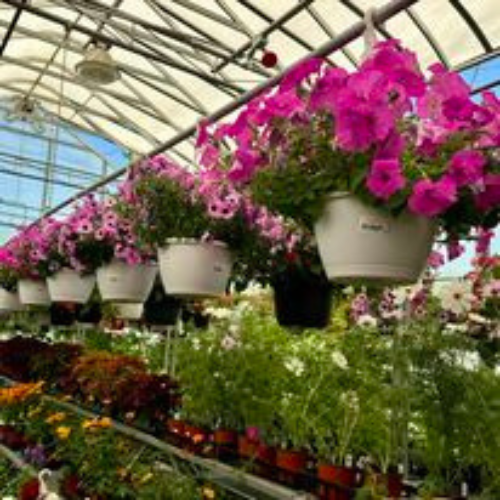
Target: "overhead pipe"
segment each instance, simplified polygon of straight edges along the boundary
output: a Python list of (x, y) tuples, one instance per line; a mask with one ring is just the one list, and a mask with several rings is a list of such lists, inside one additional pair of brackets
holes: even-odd
[[(365, 20), (360, 21), (324, 44), (280, 73), (237, 98), (205, 118), (209, 122), (215, 122), (230, 114), (281, 81), (285, 74), (305, 61), (313, 57), (325, 57), (353, 41), (362, 35), (365, 29)], [(32, 223), (36, 224), (45, 217), (50, 216), (81, 198), (116, 180), (128, 171), (131, 166), (116, 171), (49, 210), (41, 217)], [(375, 25), (380, 25), (409, 7), (419, 2), (419, 0), (393, 0), (385, 6), (374, 11), (373, 18)], [(192, 136), (196, 133), (198, 124), (194, 124), (151, 151), (147, 156), (152, 157), (168, 150)]]

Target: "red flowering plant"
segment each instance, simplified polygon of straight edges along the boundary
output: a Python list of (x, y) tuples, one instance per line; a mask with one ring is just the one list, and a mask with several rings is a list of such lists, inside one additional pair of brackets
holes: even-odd
[(368, 204), (396, 214), (406, 209), (415, 214), (436, 219), (451, 239), (467, 236), (472, 227), (491, 227), (497, 225), (500, 202), (500, 168), (498, 150), (500, 143), (500, 100), (486, 91), (480, 104), (472, 100), (469, 87), (461, 76), (437, 64), (429, 67), (430, 77), (426, 78), (420, 69), (415, 54), (401, 47), (397, 40), (378, 43), (356, 72), (350, 73), (318, 59), (311, 59), (292, 69), (275, 89), (254, 99), (232, 123), (202, 128), (198, 140), (201, 162), (207, 168), (224, 165), (227, 177), (250, 189), (254, 200), (275, 212), (290, 217), (312, 228), (332, 192), (350, 192)]

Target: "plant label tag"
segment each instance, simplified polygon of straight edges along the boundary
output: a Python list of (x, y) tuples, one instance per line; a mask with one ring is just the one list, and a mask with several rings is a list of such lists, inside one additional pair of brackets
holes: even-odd
[(379, 218), (374, 217), (364, 216), (365, 217), (360, 217), (359, 222), (359, 229), (364, 232), (379, 233), (386, 233), (390, 232), (390, 224), (386, 221)]

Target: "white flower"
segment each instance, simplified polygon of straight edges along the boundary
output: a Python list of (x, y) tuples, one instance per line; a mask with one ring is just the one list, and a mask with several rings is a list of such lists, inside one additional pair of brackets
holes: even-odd
[(477, 370), (481, 363), (480, 357), (478, 353), (474, 351), (463, 351), (458, 354), (459, 358), (458, 359), (458, 364), (468, 371), (473, 371)]
[(339, 351), (333, 351), (331, 357), (332, 360), (335, 365), (342, 369), (347, 369), (348, 365), (348, 362), (345, 356)]
[(284, 364), (286, 369), (291, 372), (296, 376), (301, 376), (305, 369), (305, 366), (303, 362), (299, 358), (295, 357), (290, 357), (292, 358), (287, 359)]
[(262, 287), (263, 286), (257, 283), (251, 283), (247, 288), (240, 293), (241, 296), (247, 297), (251, 297), (258, 296), (266, 292), (266, 289)]
[(197, 351), (200, 350), (201, 347), (201, 343), (199, 339), (198, 338), (194, 338), (193, 337), (192, 344), (193, 349)]
[(465, 333), (467, 332), (469, 328), (467, 324), (463, 323), (447, 323), (445, 326), (445, 332), (450, 333), (458, 332), (459, 333)]
[(369, 314), (365, 314), (360, 316), (357, 320), (357, 324), (362, 327), (375, 328), (378, 324), (377, 319), (373, 316)]
[(491, 323), (491, 321), (487, 318), (476, 313), (469, 313), (468, 316), (468, 320), (472, 322), (473, 323), (481, 325), (487, 325)]
[(230, 335), (227, 335), (222, 339), (221, 343), (221, 347), (225, 350), (232, 350), (239, 346), (241, 344), (240, 343), (237, 339)]
[(472, 308), (473, 303), (475, 300), (475, 296), (472, 290), (472, 284), (467, 281), (455, 281), (453, 282), (441, 287), (437, 291), (437, 295), (441, 302), (442, 308), (457, 315), (467, 314)]
[(211, 316), (217, 319), (228, 319), (233, 315), (233, 311), (231, 309), (227, 308), (219, 308), (211, 307), (206, 309), (206, 312)]

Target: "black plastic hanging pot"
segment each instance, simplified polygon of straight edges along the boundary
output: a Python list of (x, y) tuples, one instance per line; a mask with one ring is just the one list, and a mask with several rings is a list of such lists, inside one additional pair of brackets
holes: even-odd
[(311, 328), (324, 328), (329, 325), (332, 305), (332, 286), (325, 277), (299, 270), (289, 270), (277, 276), (273, 281), (275, 313), (278, 322), (281, 326), (288, 327)]

